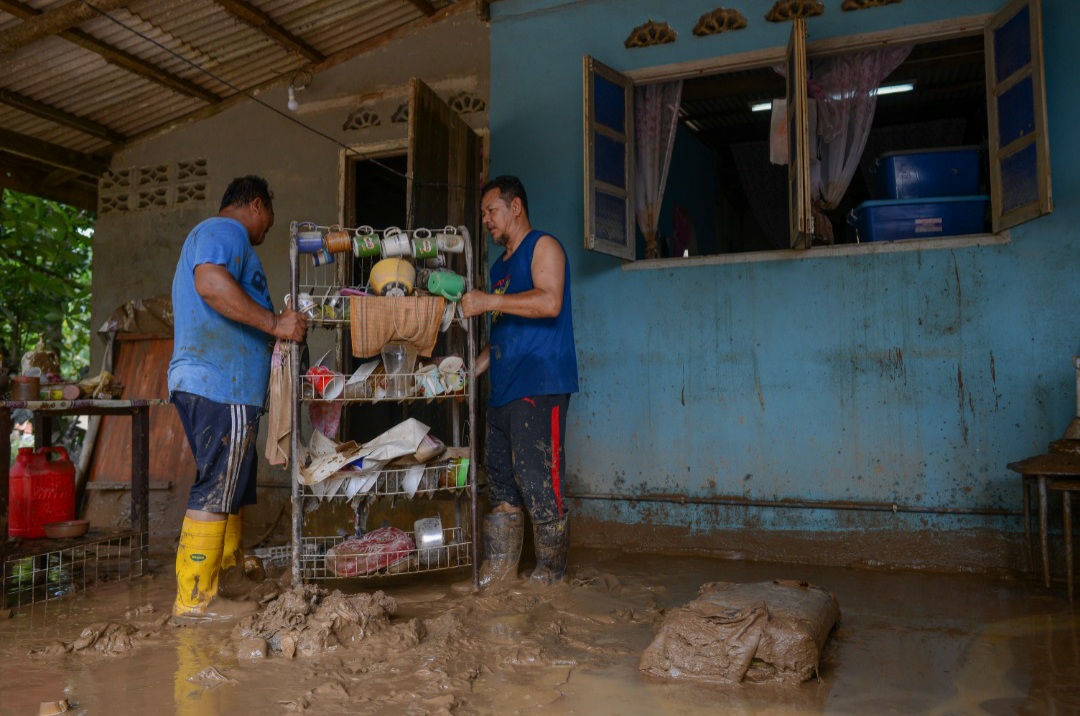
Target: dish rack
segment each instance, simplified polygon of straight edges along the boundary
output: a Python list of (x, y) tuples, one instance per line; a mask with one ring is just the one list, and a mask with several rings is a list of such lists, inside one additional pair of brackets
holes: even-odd
[[(391, 525), (405, 533), (417, 548), (379, 555), (386, 567), (363, 570), (346, 578), (369, 579), (471, 567), (473, 581), (478, 579), (477, 466), (472, 446), (476, 445), (477, 390), (473, 378), (477, 351), (475, 319), (464, 319), (454, 303), (447, 301), (432, 355), (454, 358), (452, 374), (438, 373), (438, 366), (392, 375), (409, 386), (406, 394), (387, 398), (385, 373), (379, 373), (374, 356), (354, 356), (350, 336), (355, 327), (365, 328), (364, 315), (351, 315), (356, 299), (377, 304), (398, 300), (366, 292), (369, 272), (382, 255), (365, 255), (355, 246), (360, 239), (381, 241), (439, 240), (460, 250), (416, 259), (416, 289), (426, 285), (426, 272), (446, 268), (462, 273), (468, 291), (474, 285), (475, 267), (470, 233), (464, 226), (414, 230), (358, 228), (295, 221), (290, 224), (291, 288), (285, 301), (308, 314), (308, 330), (327, 329), (335, 332), (334, 346), (317, 363), (334, 365), (334, 375), (353, 380), (350, 389), (327, 397), (305, 373), (299, 345), (291, 345), (293, 396), (290, 404), (293, 429), (289, 444), (289, 460), (292, 477), (292, 538), (289, 555), (294, 583), (335, 579), (331, 548), (368, 532), (368, 518), (373, 509), (387, 506)], [(406, 417), (421, 404), (444, 421), (446, 452), (424, 463), (411, 465), (389, 463), (372, 475), (347, 466), (316, 484), (306, 484), (300, 468), (307, 451), (302, 447), (302, 407), (327, 404), (347, 410), (371, 410), (378, 402), (398, 407)], [(452, 512), (452, 524), (443, 524), (441, 541), (420, 548), (400, 506), (407, 500), (415, 506), (420, 498), (439, 502), (441, 512)], [(324, 507), (351, 507), (351, 519), (330, 530), (316, 523)], [(345, 418), (337, 436), (344, 443), (356, 432)], [(311, 254), (311, 237), (317, 233), (324, 237), (324, 249)], [(327, 236), (334, 234), (336, 252), (328, 251)], [(342, 233), (350, 237), (351, 250), (343, 251)], [(329, 510), (331, 520), (348, 510)], [(305, 293), (312, 303), (303, 307), (300, 300)]]

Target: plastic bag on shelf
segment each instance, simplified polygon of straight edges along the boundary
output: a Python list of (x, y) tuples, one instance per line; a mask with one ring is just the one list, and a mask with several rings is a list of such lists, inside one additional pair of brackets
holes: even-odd
[(327, 570), (338, 577), (364, 576), (385, 569), (392, 568), (402, 562), (409, 559), (415, 550), (415, 543), (408, 534), (392, 526), (388, 526), (371, 531), (359, 538), (350, 538), (326, 551), (325, 562)]

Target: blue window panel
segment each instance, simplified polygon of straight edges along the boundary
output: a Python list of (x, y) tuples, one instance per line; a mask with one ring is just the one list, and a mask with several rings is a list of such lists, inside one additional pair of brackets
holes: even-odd
[(615, 243), (624, 247), (629, 246), (629, 239), (626, 232), (627, 218), (627, 208), (626, 199), (608, 194), (601, 191), (594, 191), (595, 213), (595, 235), (599, 239)]
[(1002, 193), (1002, 212), (1006, 213), (1011, 210), (1039, 201), (1037, 152), (1035, 142), (1001, 161)]
[(626, 98), (624, 88), (596, 74), (594, 74), (594, 96), (595, 110), (594, 119), (596, 123), (614, 130), (620, 133), (625, 133), (625, 106)]
[(626, 158), (625, 143), (618, 141), (599, 133), (594, 133), (595, 175), (596, 180), (625, 189), (625, 166)]
[(1033, 79), (1029, 76), (997, 98), (997, 105), (999, 129), (999, 144), (1004, 147), (1011, 143), (1032, 133), (1035, 125)]
[(994, 32), (994, 49), (996, 81), (1000, 83), (1029, 63), (1032, 57), (1030, 20), (1030, 10), (1028, 6), (1024, 6), (1016, 15)]

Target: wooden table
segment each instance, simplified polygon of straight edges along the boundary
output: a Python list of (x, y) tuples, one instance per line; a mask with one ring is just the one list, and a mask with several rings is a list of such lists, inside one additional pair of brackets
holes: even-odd
[[(1050, 586), (1047, 503), (1047, 491), (1060, 482), (1064, 488), (1065, 483), (1073, 484), (1080, 480), (1080, 455), (1067, 453), (1046, 453), (1008, 464), (1009, 469), (1022, 475), (1024, 526), (1029, 567), (1033, 567), (1033, 552), (1030, 529), (1030, 503), (1029, 488), (1037, 487), (1038, 503), (1039, 534), (1042, 562), (1043, 579), (1046, 587)], [(1072, 588), (1071, 542), (1071, 509), (1066, 514), (1067, 521), (1065, 526), (1068, 567), (1068, 589), (1071, 602)], [(1068, 500), (1070, 492), (1065, 488), (1063, 500)]]
[[(160, 399), (105, 400), (86, 400), (68, 401), (0, 401), (0, 425), (10, 424), (10, 411), (23, 408), (34, 413), (35, 440), (37, 447), (48, 445), (51, 440), (53, 418), (58, 416), (85, 415), (118, 416), (128, 416), (132, 419), (131, 456), (132, 470), (130, 519), (132, 531), (141, 535), (140, 548), (142, 563), (145, 564), (148, 555), (149, 509), (149, 409), (154, 406), (167, 405), (168, 401)], [(0, 514), (8, 515), (9, 475), (9, 460), (0, 460)], [(3, 538), (7, 538), (5, 526)], [(6, 451), (6, 445), (0, 452)]]

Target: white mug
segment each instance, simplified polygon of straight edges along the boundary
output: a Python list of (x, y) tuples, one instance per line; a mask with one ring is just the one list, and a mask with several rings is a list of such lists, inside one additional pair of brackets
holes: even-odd
[(390, 227), (384, 233), (381, 244), (381, 251), (383, 258), (388, 258), (400, 256), (412, 256), (412, 246), (410, 241), (408, 235), (394, 227)]

